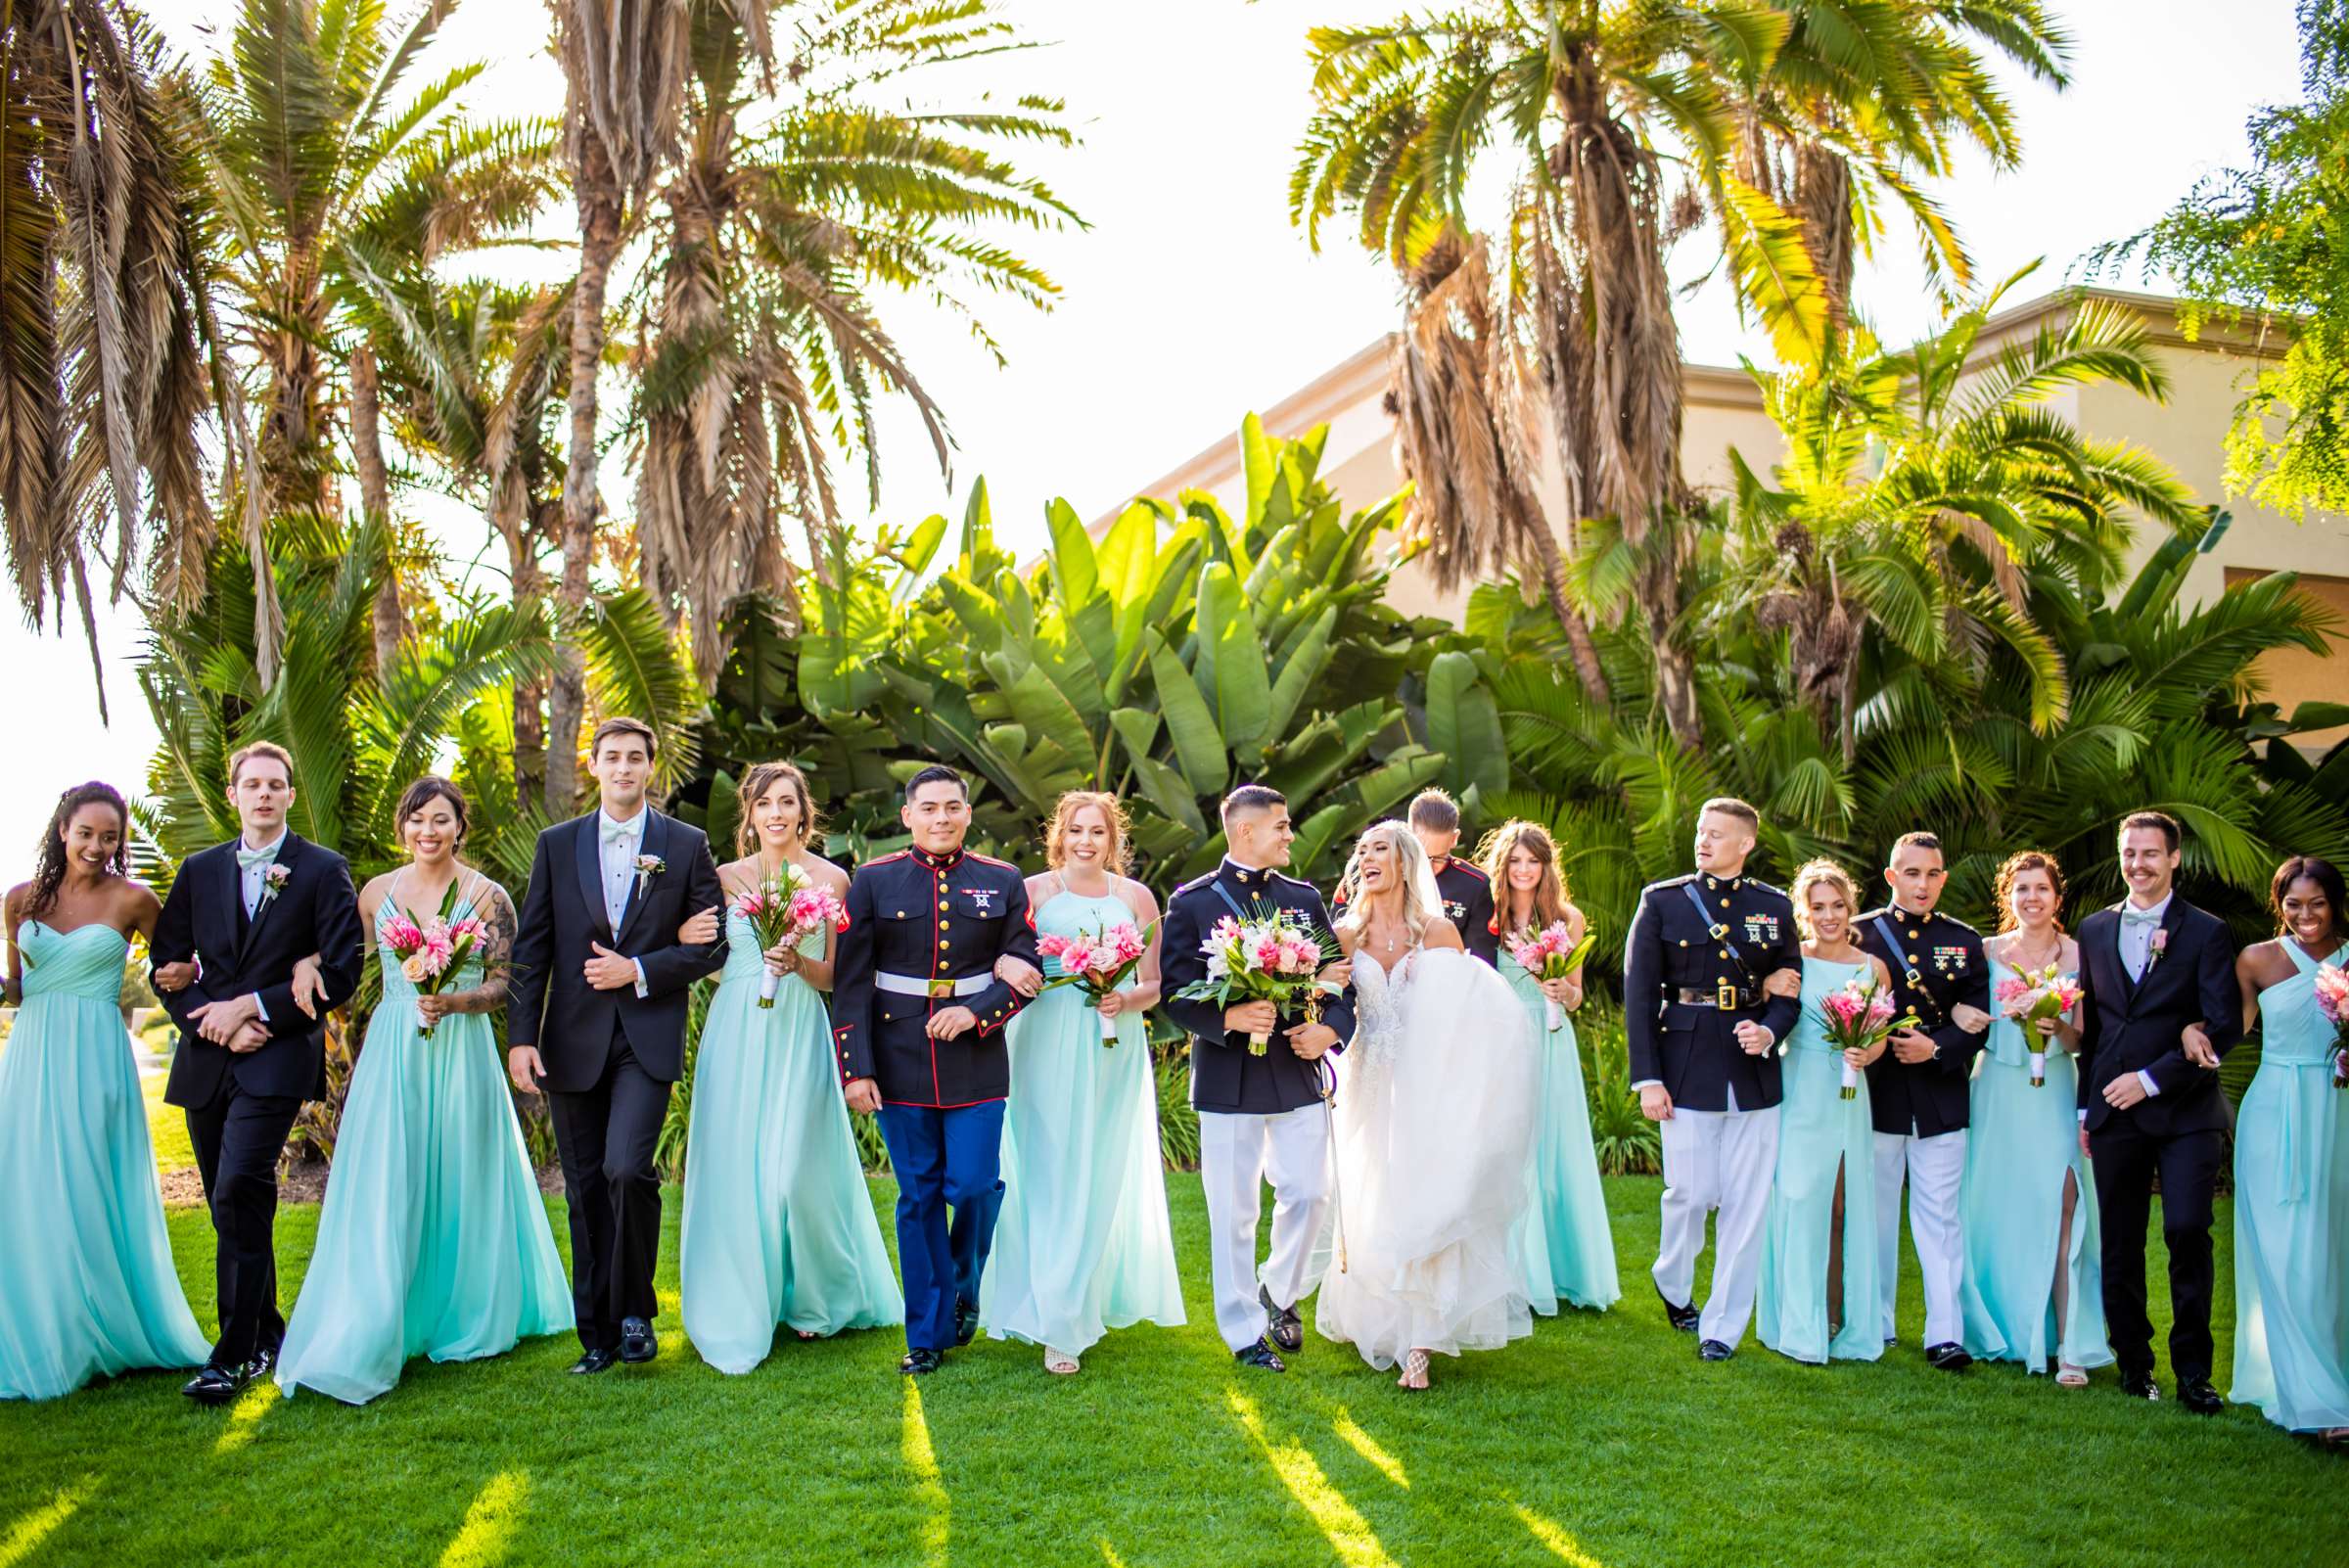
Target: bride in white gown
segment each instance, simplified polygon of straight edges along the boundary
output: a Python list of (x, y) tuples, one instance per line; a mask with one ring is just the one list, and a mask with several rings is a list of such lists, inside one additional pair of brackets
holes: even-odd
[(1339, 1178), (1336, 1247), (1319, 1288), (1316, 1328), (1329, 1340), (1353, 1344), (1375, 1368), (1402, 1365), (1401, 1386), (1427, 1388), (1430, 1355), (1497, 1348), (1533, 1332), (1525, 1270), (1512, 1253), (1511, 1236), (1530, 1201), (1527, 1178), (1538, 1063), (1527, 1014), (1499, 975), (1464, 951), (1458, 932), (1444, 918), (1431, 868), (1416, 839), (1399, 822), (1369, 827), (1356, 846), (1342, 885), (1345, 915), (1335, 924), (1357, 993), (1357, 1031), (1336, 1066), (1334, 1159)]

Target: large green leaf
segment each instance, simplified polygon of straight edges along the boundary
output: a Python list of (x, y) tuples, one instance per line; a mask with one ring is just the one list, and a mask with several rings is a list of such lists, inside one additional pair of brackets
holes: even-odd
[(1271, 694), (1264, 648), (1246, 599), (1230, 567), (1212, 562), (1202, 574), (1198, 613), (1202, 682), (1211, 680), (1225, 746), (1247, 758), (1259, 757), (1271, 713)]
[(1229, 780), (1227, 751), (1216, 722), (1189, 670), (1154, 631), (1149, 659), (1163, 717), (1173, 741), (1178, 765), (1194, 796), (1220, 795)]
[(1449, 781), (1455, 795), (1463, 798), (1470, 789), (1489, 797), (1507, 789), (1508, 755), (1494, 695), (1482, 682), (1474, 661), (1468, 654), (1454, 650), (1436, 655), (1426, 676), (1426, 715), (1429, 746), (1450, 759)]

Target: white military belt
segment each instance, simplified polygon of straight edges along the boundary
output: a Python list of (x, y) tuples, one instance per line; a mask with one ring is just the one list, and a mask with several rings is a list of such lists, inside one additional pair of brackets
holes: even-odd
[(988, 974), (952, 979), (929, 979), (888, 972), (875, 972), (874, 983), (878, 990), (903, 994), (932, 997), (968, 996), (983, 992), (993, 984), (993, 975)]

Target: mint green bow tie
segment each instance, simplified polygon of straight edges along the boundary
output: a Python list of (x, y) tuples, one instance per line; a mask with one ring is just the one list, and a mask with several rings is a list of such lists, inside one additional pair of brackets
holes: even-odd
[(2157, 925), (2164, 911), (2158, 910), (2141, 910), (2132, 907), (2123, 909), (2121, 917), (2125, 926), (2142, 926)]
[(246, 848), (241, 841), (236, 852), (241, 870), (249, 870), (256, 866), (269, 864), (275, 860), (283, 842), (282, 838), (260, 849)]

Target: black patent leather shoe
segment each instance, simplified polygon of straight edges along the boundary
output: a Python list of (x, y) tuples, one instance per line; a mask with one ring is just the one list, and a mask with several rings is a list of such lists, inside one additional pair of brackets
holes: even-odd
[(258, 1349), (247, 1368), (252, 1380), (263, 1380), (272, 1375), (278, 1362), (279, 1347), (272, 1346)]
[(625, 1317), (622, 1324), (622, 1343), (618, 1358), (622, 1362), (634, 1364), (652, 1361), (658, 1354), (658, 1339), (649, 1320), (639, 1317)]
[(973, 1341), (980, 1325), (980, 1314), (976, 1305), (963, 1298), (958, 1297), (955, 1304), (954, 1314), (955, 1343), (959, 1347), (968, 1347)]
[(1267, 1288), (1260, 1285), (1260, 1302), (1267, 1311), (1268, 1336), (1280, 1351), (1294, 1354), (1301, 1349), (1304, 1337), (1301, 1317), (1295, 1306), (1283, 1308), (1273, 1303)]
[(2177, 1387), (2177, 1398), (2182, 1407), (2189, 1412), (2202, 1415), (2217, 1415), (2225, 1409), (2225, 1403), (2208, 1379), (2196, 1377), (2179, 1380)]
[(250, 1363), (234, 1368), (223, 1368), (207, 1364), (182, 1388), (183, 1394), (200, 1405), (211, 1407), (225, 1406), (235, 1401), (252, 1379)]
[(1708, 1339), (1700, 1343), (1697, 1354), (1700, 1360), (1709, 1362), (1720, 1362), (1729, 1360), (1733, 1356), (1735, 1351), (1728, 1345), (1718, 1340)]
[(1695, 1333), (1699, 1323), (1700, 1314), (1693, 1304), (1676, 1305), (1658, 1289), (1657, 1295), (1664, 1308), (1669, 1325), (1676, 1331)]
[(1972, 1364), (1972, 1358), (1955, 1341), (1927, 1347), (1924, 1353), (1927, 1362), (1937, 1369), (1953, 1372), (1962, 1371)]
[(940, 1369), (943, 1364), (943, 1357), (939, 1351), (926, 1348), (913, 1348), (901, 1359), (898, 1369), (902, 1374), (915, 1376), (927, 1375)]
[(573, 1375), (591, 1375), (607, 1371), (618, 1363), (618, 1359), (611, 1350), (598, 1348), (584, 1351), (580, 1358), (567, 1370)]
[(2120, 1374), (2120, 1390), (2126, 1397), (2150, 1402), (2158, 1402), (2160, 1398), (2159, 1390), (2149, 1371), (2125, 1371)]
[(1235, 1360), (1240, 1364), (1273, 1372), (1286, 1372), (1285, 1362), (1266, 1338), (1261, 1339), (1233, 1353)]

